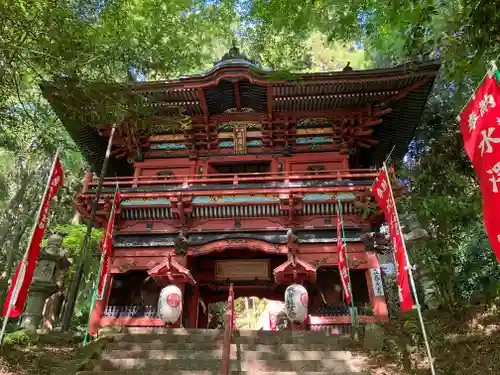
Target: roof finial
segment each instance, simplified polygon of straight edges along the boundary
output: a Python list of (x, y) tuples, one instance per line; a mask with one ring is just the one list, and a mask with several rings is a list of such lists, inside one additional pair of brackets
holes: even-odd
[(221, 60), (221, 61), (225, 60), (236, 59), (243, 59), (249, 61), (251, 61), (243, 54), (242, 54), (237, 46), (237, 39), (233, 37), (232, 42), (232, 46), (229, 50), (228, 53), (225, 54)]
[(342, 71), (345, 72), (352, 72), (353, 70), (353, 69), (350, 65), (350, 61), (348, 61), (346, 65), (343, 69)]

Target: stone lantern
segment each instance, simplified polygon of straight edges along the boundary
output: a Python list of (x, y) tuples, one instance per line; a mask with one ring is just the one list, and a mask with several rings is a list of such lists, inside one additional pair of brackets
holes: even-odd
[[(62, 277), (63, 271), (69, 267), (70, 263), (62, 249), (62, 237), (56, 234), (52, 234), (48, 239), (45, 247), (41, 249), (33, 279), (29, 289), (27, 304), (21, 318), (21, 325), (23, 328), (38, 329), (44, 315), (44, 310), (55, 309), (47, 299), (60, 291), (62, 287)], [(44, 328), (51, 329), (56, 317), (56, 311), (51, 323), (47, 327), (47, 321), (44, 322)], [(57, 303), (60, 307), (62, 300), (62, 294), (58, 293), (59, 297)], [(49, 302), (46, 307), (46, 301)], [(48, 314), (45, 314), (46, 319)]]

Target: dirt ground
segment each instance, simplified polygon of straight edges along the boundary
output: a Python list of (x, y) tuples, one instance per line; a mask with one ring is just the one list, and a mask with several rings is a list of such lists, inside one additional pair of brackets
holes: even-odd
[(11, 347), (3, 350), (0, 356), (0, 375), (46, 375), (53, 374), (55, 368), (58, 368), (62, 364), (73, 357), (75, 345), (57, 346), (42, 344), (36, 345), (21, 346)]

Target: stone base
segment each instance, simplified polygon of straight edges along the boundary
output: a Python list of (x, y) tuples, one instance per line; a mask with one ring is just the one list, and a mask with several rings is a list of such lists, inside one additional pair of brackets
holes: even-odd
[(384, 331), (382, 327), (376, 324), (370, 324), (365, 324), (365, 332), (363, 346), (365, 349), (372, 350), (382, 350), (384, 346)]

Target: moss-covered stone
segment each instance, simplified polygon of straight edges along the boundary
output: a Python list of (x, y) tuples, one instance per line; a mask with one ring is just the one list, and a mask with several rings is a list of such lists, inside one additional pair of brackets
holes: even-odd
[(55, 371), (53, 375), (73, 375), (80, 371), (84, 369), (86, 365), (96, 358), (99, 358), (107, 343), (111, 341), (109, 338), (101, 338), (97, 340), (92, 342), (87, 345), (77, 349), (73, 358)]

